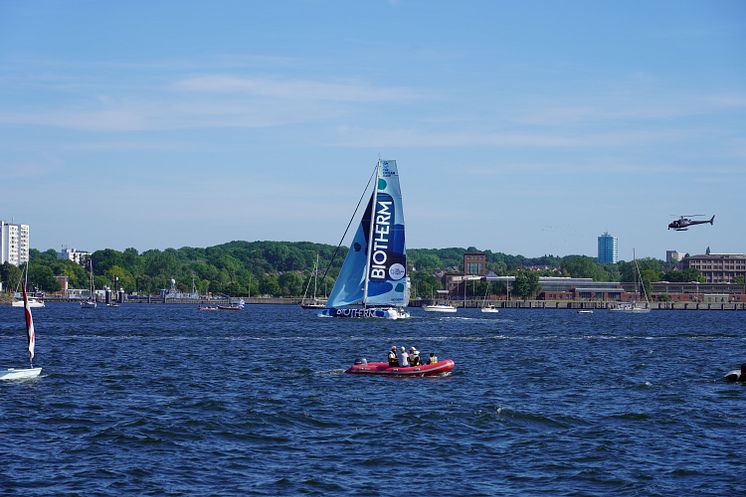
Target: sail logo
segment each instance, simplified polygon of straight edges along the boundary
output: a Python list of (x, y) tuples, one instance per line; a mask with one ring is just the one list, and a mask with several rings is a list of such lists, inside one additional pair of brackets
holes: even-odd
[(399, 263), (396, 263), (391, 265), (389, 269), (389, 275), (392, 280), (399, 280), (405, 276), (405, 269), (403, 265)]
[(393, 200), (377, 200), (372, 249), (372, 253), (370, 261), (370, 278), (383, 280), (386, 279), (386, 263), (388, 259), (389, 239), (391, 231), (393, 212), (392, 213)]

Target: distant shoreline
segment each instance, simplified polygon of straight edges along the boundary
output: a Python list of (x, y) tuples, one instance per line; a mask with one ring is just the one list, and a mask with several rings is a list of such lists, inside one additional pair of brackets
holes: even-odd
[[(552, 300), (493, 300), (486, 303), (502, 309), (598, 310), (605, 310), (618, 304), (618, 301), (574, 301)], [(693, 302), (651, 302), (649, 306), (651, 310), (704, 311), (746, 311), (746, 303), (742, 302), (719, 303)], [(196, 305), (224, 305), (230, 303), (230, 299), (165, 299), (159, 296), (151, 296), (150, 298), (142, 297), (136, 300), (128, 300), (123, 304)], [(244, 299), (246, 305), (259, 304), (286, 305), (297, 305), (301, 304), (301, 298), (275, 297), (235, 297)], [(486, 301), (481, 300), (449, 301), (453, 306), (460, 308), (481, 308)], [(44, 298), (45, 302), (79, 302), (78, 299), (63, 298), (51, 295)], [(411, 300), (409, 307), (416, 308), (429, 304), (431, 300)], [(10, 305), (11, 299), (0, 295), (0, 305)]]

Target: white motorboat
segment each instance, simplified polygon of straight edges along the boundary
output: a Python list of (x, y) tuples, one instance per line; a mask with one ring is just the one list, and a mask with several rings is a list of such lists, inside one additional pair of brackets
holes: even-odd
[(429, 305), (422, 305), (422, 309), (427, 312), (453, 313), (457, 312), (457, 308), (449, 304), (433, 304)]
[(499, 313), (499, 309), (496, 306), (492, 305), (488, 305), (481, 307), (480, 310), (483, 313)]

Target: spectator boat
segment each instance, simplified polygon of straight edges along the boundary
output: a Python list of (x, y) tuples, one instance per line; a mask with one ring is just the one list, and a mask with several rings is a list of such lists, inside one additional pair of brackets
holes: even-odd
[(447, 375), (454, 369), (455, 365), (454, 360), (444, 360), (431, 364), (425, 364), (417, 366), (404, 367), (392, 366), (385, 362), (368, 362), (364, 360), (360, 359), (355, 361), (355, 364), (345, 371), (345, 373), (404, 377), (415, 377)]

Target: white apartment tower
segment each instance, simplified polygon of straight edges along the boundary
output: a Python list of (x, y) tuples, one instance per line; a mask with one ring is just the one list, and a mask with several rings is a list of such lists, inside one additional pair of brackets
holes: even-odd
[(14, 265), (19, 266), (28, 262), (29, 258), (29, 234), (30, 232), (29, 225), (23, 224), (14, 224), (0, 221), (0, 264), (7, 262)]

